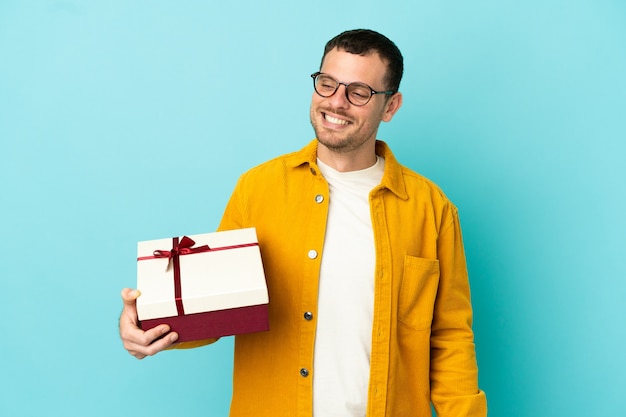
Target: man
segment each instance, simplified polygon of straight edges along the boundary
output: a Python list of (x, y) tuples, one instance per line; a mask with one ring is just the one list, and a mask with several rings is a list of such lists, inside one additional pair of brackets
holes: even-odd
[[(342, 33), (327, 43), (319, 72), (312, 75), (314, 86), (310, 115), (317, 138), (298, 152), (284, 155), (250, 170), (241, 177), (226, 208), (219, 230), (256, 226), (270, 294), (270, 331), (236, 336), (231, 416), (389, 416), (431, 416), (431, 400), (439, 416), (486, 416), (486, 398), (477, 385), (477, 369), (471, 324), (470, 294), (457, 209), (433, 183), (399, 164), (385, 143), (375, 140), (379, 124), (390, 121), (403, 103), (398, 89), (403, 70), (402, 56), (396, 46), (384, 36), (366, 29)], [(177, 336), (164, 325), (143, 333), (137, 326), (136, 291), (125, 289), (122, 293), (124, 305), (119, 328), (126, 349), (140, 359), (174, 345)], [(212, 341), (178, 345), (189, 348)]]

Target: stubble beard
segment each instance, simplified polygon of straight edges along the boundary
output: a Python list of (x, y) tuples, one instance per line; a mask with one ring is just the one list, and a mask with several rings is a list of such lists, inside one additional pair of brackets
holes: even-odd
[[(364, 145), (369, 137), (364, 137), (359, 132), (355, 132), (352, 134), (347, 134), (330, 131), (322, 126), (317, 126), (315, 115), (320, 114), (319, 111), (311, 111), (310, 121), (315, 133), (317, 139), (320, 144), (332, 151), (339, 154), (343, 154), (351, 152), (359, 148)], [(342, 112), (334, 111), (332, 112), (338, 115), (346, 117)], [(371, 134), (373, 132), (367, 132)]]

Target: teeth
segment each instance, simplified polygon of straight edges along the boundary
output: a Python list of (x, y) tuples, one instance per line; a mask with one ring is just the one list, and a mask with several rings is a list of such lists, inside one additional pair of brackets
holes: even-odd
[(325, 114), (325, 119), (331, 123), (335, 124), (344, 125), (348, 124), (348, 121), (332, 117), (327, 114)]

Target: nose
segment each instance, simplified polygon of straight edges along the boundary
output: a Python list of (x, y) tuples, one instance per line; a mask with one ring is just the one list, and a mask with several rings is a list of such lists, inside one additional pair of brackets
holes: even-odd
[(350, 106), (350, 103), (347, 98), (347, 87), (344, 83), (340, 83), (338, 88), (333, 95), (327, 98), (335, 108), (346, 108)]

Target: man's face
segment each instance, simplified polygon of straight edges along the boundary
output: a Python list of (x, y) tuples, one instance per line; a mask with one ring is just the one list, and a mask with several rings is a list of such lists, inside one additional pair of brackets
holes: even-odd
[[(348, 101), (345, 94), (345, 85), (340, 85), (338, 90), (330, 97), (324, 98), (313, 92), (310, 114), (311, 122), (319, 142), (329, 150), (338, 153), (347, 153), (360, 150), (365, 145), (370, 145), (372, 150), (375, 141), (378, 128), (381, 121), (390, 121), (399, 107), (399, 97), (393, 97), (388, 99), (382, 94), (373, 95), (369, 102), (363, 106), (355, 106)], [(356, 55), (334, 48), (325, 57), (320, 71), (332, 76), (342, 83), (360, 82), (365, 83), (378, 92), (389, 89), (383, 82), (387, 67), (385, 62), (375, 53), (365, 56)]]

